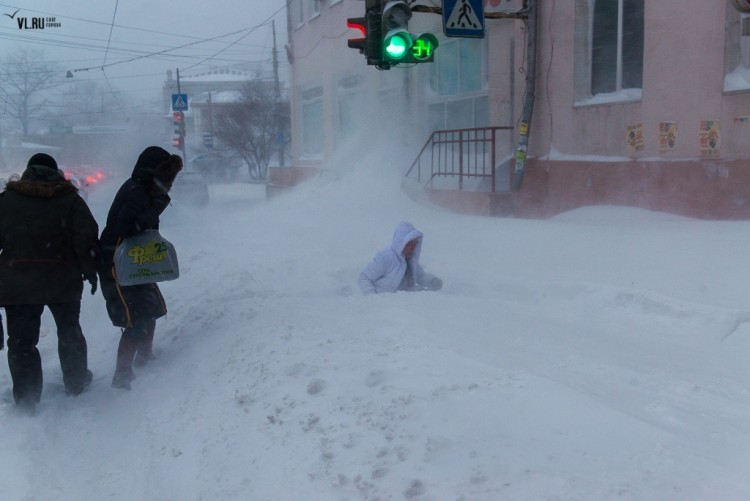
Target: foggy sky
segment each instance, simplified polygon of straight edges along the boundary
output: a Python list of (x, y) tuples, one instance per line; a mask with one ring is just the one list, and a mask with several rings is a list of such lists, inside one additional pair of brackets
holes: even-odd
[[(24, 2), (0, 3), (0, 58), (22, 46), (42, 50), (46, 58), (71, 71), (77, 80), (95, 80), (116, 90), (125, 91), (134, 98), (150, 99), (158, 95), (168, 70), (180, 69), (180, 74), (186, 76), (213, 68), (230, 67), (242, 62), (265, 61), (266, 70), (270, 72), (273, 44), (271, 20), (275, 20), (277, 45), (281, 70), (287, 69), (283, 48), (287, 41), (285, 0), (229, 0), (162, 2), (143, 0), (104, 0), (93, 2), (89, 0), (24, 0)], [(36, 29), (19, 29), (18, 20), (26, 17), (28, 27), (33, 18), (51, 18), (60, 25)], [(214, 41), (205, 40), (226, 35)]]

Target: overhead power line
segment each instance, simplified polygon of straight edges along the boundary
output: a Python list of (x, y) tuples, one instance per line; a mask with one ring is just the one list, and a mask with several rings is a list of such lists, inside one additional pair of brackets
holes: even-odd
[(119, 4), (119, 0), (116, 0), (115, 8), (113, 14), (112, 20), (110, 26), (109, 34), (107, 42), (107, 45), (104, 57), (103, 64), (106, 64), (107, 55), (109, 51), (110, 44), (113, 30), (114, 26), (114, 23), (117, 11), (117, 8)]
[[(218, 55), (226, 53), (231, 47), (260, 47), (256, 45), (240, 43), (244, 38), (262, 26), (266, 25), (270, 19), (286, 8), (285, 4), (275, 11), (262, 22), (255, 26), (208, 38), (201, 38), (193, 36), (119, 25), (114, 22), (114, 16), (110, 23), (41, 11), (24, 9), (28, 11), (62, 19), (67, 19), (110, 26), (110, 36), (105, 47), (77, 42), (60, 41), (54, 42), (47, 37), (43, 38), (17, 34), (9, 36), (1, 34), (4, 30), (0, 27), (0, 39), (12, 40), (19, 39), (30, 40), (41, 45), (62, 46), (83, 50), (96, 50), (105, 52), (104, 62), (100, 65), (94, 65), (70, 70), (74, 72), (88, 71), (94, 69), (102, 69), (143, 59), (153, 58), (180, 62), (186, 59), (203, 58), (197, 63), (193, 64), (190, 69), (209, 61), (240, 62), (247, 62), (247, 58), (237, 59), (217, 58)], [(163, 49), (155, 51), (137, 51), (121, 48), (117, 49), (110, 46), (112, 30), (115, 27), (126, 29), (192, 39), (192, 42), (176, 46), (167, 46)], [(246, 33), (240, 38), (230, 43), (225, 47), (207, 57), (196, 54), (191, 55), (173, 54), (178, 50), (188, 48), (203, 50), (211, 50), (207, 48), (203, 49), (195, 46), (217, 41), (241, 33)], [(117, 61), (106, 63), (109, 52), (132, 55), (132, 57)], [(15, 9), (23, 7), (0, 3), (0, 7)], [(68, 37), (74, 39), (78, 38), (98, 42), (103, 40), (84, 37)], [(132, 41), (120, 43), (135, 45)], [(237, 54), (243, 53), (238, 49)], [(266, 51), (270, 47), (263, 47)]]

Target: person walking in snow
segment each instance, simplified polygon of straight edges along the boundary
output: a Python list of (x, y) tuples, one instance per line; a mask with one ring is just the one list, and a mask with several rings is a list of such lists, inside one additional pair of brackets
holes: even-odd
[(46, 304), (57, 326), (58, 352), (66, 393), (77, 396), (91, 383), (93, 376), (87, 365), (87, 345), (79, 320), (84, 279), (89, 281), (92, 295), (97, 289), (96, 258), (98, 251), (98, 226), (87, 204), (59, 169), (54, 158), (44, 153), (37, 153), (30, 158), (20, 180), (9, 181), (0, 197), (0, 304), (6, 309), (8, 360), (13, 386), (13, 395), (16, 405), (32, 413), (40, 400), (43, 386), (43, 376), (40, 353), (37, 348), (40, 336), (41, 317)]
[(123, 239), (151, 229), (159, 229), (160, 216), (171, 200), (168, 194), (177, 175), (182, 170), (183, 164), (181, 157), (170, 153), (158, 146), (149, 146), (139, 155), (130, 178), (123, 183), (116, 195), (109, 210), (105, 227), (100, 238), (102, 251), (99, 266), (99, 275), (109, 317), (114, 325), (123, 329), (118, 347), (115, 371), (111, 387), (130, 390), (134, 378), (133, 365), (140, 366), (155, 358), (152, 349), (156, 320), (167, 313), (164, 299), (156, 283), (128, 286), (117, 285), (114, 270), (114, 253), (119, 242)]
[(422, 244), (423, 234), (419, 231), (409, 222), (400, 222), (394, 232), (391, 244), (376, 254), (373, 259), (360, 274), (358, 282), (360, 288), (364, 294), (404, 291), (439, 290), (442, 286), (442, 280), (426, 272), (419, 263)]

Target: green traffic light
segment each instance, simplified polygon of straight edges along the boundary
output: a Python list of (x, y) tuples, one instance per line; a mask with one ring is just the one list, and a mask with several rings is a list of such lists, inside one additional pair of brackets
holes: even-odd
[(433, 49), (431, 44), (423, 39), (418, 39), (415, 43), (412, 48), (412, 55), (417, 59), (423, 59), (428, 58), (431, 56)]
[(428, 34), (423, 34), (417, 37), (411, 48), (411, 56), (418, 61), (426, 61), (431, 59), (435, 50), (438, 45), (437, 39), (434, 35), (427, 33)]
[(387, 57), (392, 60), (400, 60), (406, 55), (408, 50), (412, 47), (412, 39), (408, 32), (404, 31), (400, 31), (389, 35), (385, 38), (384, 48), (384, 52)]

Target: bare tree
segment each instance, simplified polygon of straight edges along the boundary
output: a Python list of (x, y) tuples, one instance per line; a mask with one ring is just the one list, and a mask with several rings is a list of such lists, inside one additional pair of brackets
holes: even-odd
[(17, 121), (24, 136), (28, 136), (31, 119), (39, 116), (46, 103), (43, 91), (61, 84), (62, 71), (54, 64), (46, 60), (42, 51), (34, 50), (24, 47), (3, 57), (3, 65), (0, 71), (0, 90), (5, 103), (6, 113)]
[(247, 82), (244, 86), (240, 101), (222, 106), (215, 114), (215, 135), (218, 140), (231, 149), (247, 164), (251, 178), (260, 181), (266, 179), (270, 160), (275, 150), (278, 133), (287, 127), (286, 120), (279, 112), (280, 107), (269, 82), (258, 79)]
[(72, 122), (90, 122), (98, 117), (105, 117), (105, 120), (111, 120), (113, 116), (122, 115), (123, 107), (119, 93), (108, 89), (102, 84), (89, 80), (82, 81), (72, 82), (68, 85), (63, 93), (62, 115)]

